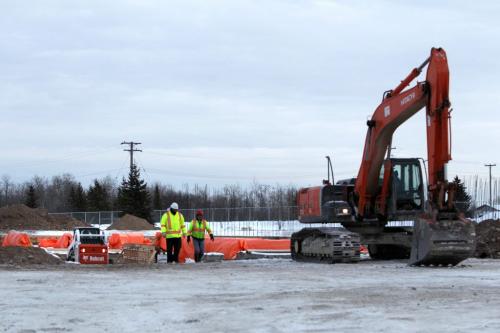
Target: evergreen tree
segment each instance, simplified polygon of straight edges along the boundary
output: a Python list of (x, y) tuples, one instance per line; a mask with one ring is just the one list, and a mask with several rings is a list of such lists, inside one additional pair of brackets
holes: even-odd
[(159, 186), (158, 184), (155, 184), (153, 195), (153, 209), (157, 210), (161, 210), (162, 208), (161, 202), (161, 198)]
[(109, 194), (106, 188), (97, 180), (94, 180), (94, 184), (90, 186), (87, 195), (87, 208), (91, 211), (105, 211), (110, 210), (110, 201)]
[(471, 196), (467, 193), (466, 188), (461, 179), (457, 176), (454, 177), (453, 182), (455, 185), (456, 189), (455, 198), (455, 202), (458, 209), (468, 215), (469, 212), (472, 206), (472, 200)]
[(151, 214), (150, 206), (151, 200), (150, 195), (147, 189), (147, 185), (144, 180), (141, 179), (139, 170), (134, 163), (127, 179), (123, 178), (121, 185), (118, 192), (118, 202), (121, 210), (126, 214), (131, 214), (145, 219), (150, 220), (150, 212)]
[(87, 200), (85, 191), (82, 186), (80, 182), (78, 184), (71, 187), (70, 192), (69, 199), (69, 203), (71, 210), (76, 211), (86, 211), (87, 209)]
[(25, 202), (26, 206), (30, 207), (31, 208), (36, 208), (37, 206), (37, 198), (34, 186), (30, 184), (26, 192), (26, 198)]

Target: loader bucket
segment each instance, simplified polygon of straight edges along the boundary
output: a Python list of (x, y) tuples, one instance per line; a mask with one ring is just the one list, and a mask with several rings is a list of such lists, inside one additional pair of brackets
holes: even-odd
[(453, 220), (438, 220), (436, 221), (422, 218), (415, 221), (410, 259), (408, 264), (414, 266), (446, 266), (450, 265), (454, 266), (473, 255), (475, 248), (475, 229), (473, 223), (465, 219)]

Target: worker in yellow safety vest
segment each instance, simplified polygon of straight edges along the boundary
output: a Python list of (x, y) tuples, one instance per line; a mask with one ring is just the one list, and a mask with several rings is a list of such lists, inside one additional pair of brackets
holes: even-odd
[(178, 211), (179, 207), (177, 203), (173, 202), (167, 212), (163, 214), (160, 222), (161, 224), (161, 230), (162, 236), (166, 238), (167, 252), (167, 262), (170, 263), (174, 262), (179, 263), (179, 253), (181, 248), (182, 240), (182, 236), (186, 236), (186, 229), (184, 221), (184, 216)]
[(203, 211), (199, 209), (196, 213), (196, 218), (192, 220), (190, 224), (187, 239), (187, 241), (189, 244), (191, 236), (193, 238), (194, 250), (194, 256), (195, 262), (200, 262), (204, 254), (204, 247), (205, 233), (209, 234), (211, 240), (214, 241), (214, 236), (210, 227), (209, 223), (203, 217)]

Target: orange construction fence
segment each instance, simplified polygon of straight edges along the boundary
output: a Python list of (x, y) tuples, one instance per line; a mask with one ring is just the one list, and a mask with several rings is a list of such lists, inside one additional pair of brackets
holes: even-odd
[[(242, 239), (232, 238), (216, 238), (212, 242), (208, 236), (205, 240), (205, 252), (216, 252), (224, 254), (224, 260), (231, 260), (236, 258), (238, 252), (247, 250), (246, 241)], [(194, 246), (192, 241), (188, 244), (186, 239), (182, 239), (182, 245), (179, 257), (180, 262), (185, 262), (185, 259), (188, 258), (194, 259)]]
[[(205, 240), (205, 252), (214, 252), (223, 253), (225, 260), (235, 259), (238, 252), (242, 251), (246, 251), (247, 247), (244, 239), (230, 238), (216, 238), (212, 241), (207, 237)], [(185, 262), (186, 258), (194, 259), (194, 246), (192, 242), (188, 244), (186, 239), (184, 237), (182, 240), (181, 250), (179, 254), (179, 262)], [(166, 238), (161, 237), (161, 233), (157, 232), (155, 238), (155, 246), (166, 252)]]
[(38, 237), (38, 246), (40, 247), (49, 248), (47, 247), (56, 248), (68, 248), (70, 245), (72, 241), (72, 234), (70, 233), (64, 233), (61, 237), (57, 238), (58, 237), (52, 237), (46, 238), (42, 237)]
[(32, 246), (32, 244), (28, 234), (14, 231), (10, 231), (3, 239), (2, 244), (3, 247), (11, 246), (30, 247)]
[[(224, 254), (224, 259), (227, 260), (235, 259), (238, 252), (250, 250), (290, 250), (290, 239), (274, 239), (252, 238), (228, 238), (216, 237), (214, 241), (212, 241), (206, 236), (205, 243), (205, 252), (216, 252)], [(180, 262), (185, 262), (186, 258), (194, 259), (194, 246), (192, 243), (188, 244), (186, 239), (183, 238), (179, 258)], [(161, 237), (161, 233), (157, 232), (155, 238), (155, 246), (166, 252), (166, 242), (165, 238)]]
[(68, 248), (73, 240), (73, 237), (71, 233), (64, 233), (58, 240), (57, 244), (56, 245), (57, 248)]
[(38, 246), (40, 247), (47, 248), (55, 248), (58, 242), (58, 238), (56, 237), (37, 237)]
[(135, 244), (150, 245), (153, 243), (149, 239), (145, 238), (144, 234), (139, 232), (133, 232), (129, 233), (114, 233), (108, 238), (109, 248), (114, 249), (119, 249), (123, 248), (123, 245), (128, 244)]
[(290, 251), (290, 239), (274, 239), (252, 238), (247, 238), (249, 239), (244, 239), (246, 242), (248, 250), (262, 250), (283, 251)]

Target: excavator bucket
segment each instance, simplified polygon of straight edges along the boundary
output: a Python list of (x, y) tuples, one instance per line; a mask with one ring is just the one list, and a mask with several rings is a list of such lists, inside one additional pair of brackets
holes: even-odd
[(475, 249), (475, 229), (473, 223), (467, 220), (437, 220), (419, 219), (415, 221), (411, 253), (409, 263), (409, 265), (416, 266), (454, 266), (466, 259), (472, 256)]

